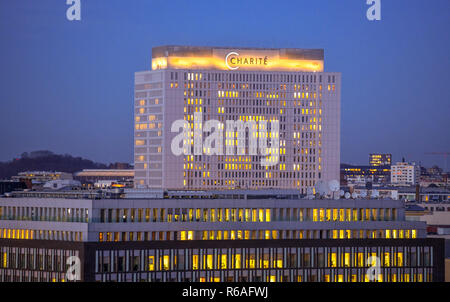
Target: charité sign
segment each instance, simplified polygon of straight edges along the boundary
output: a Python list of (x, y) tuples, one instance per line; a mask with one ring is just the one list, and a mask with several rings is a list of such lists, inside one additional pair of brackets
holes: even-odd
[(197, 55), (195, 53), (179, 55), (175, 54), (171, 54), (164, 57), (160, 57), (152, 58), (152, 69), (176, 68), (177, 69), (205, 69), (228, 70), (247, 70), (294, 71), (323, 71), (323, 60), (306, 59), (295, 57), (290, 57), (285, 55), (281, 56), (278, 50), (267, 49), (263, 50), (239, 49), (220, 49), (214, 49), (210, 55), (201, 54)]
[(225, 63), (227, 67), (231, 70), (235, 70), (243, 66), (245, 67), (254, 66), (267, 66), (269, 62), (269, 57), (267, 56), (255, 56), (241, 55), (237, 52), (232, 51), (234, 52), (229, 52), (225, 57)]

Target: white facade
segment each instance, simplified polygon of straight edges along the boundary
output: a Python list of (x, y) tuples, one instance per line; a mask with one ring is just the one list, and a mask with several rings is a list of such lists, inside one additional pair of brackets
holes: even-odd
[[(282, 67), (252, 66), (250, 70), (244, 66), (232, 70), (219, 67), (208, 68), (204, 65), (200, 68), (192, 63), (183, 65), (178, 57), (171, 61), (171, 47), (165, 53), (167, 61), (161, 63), (153, 53), (153, 71), (137, 72), (135, 76), (135, 186), (139, 188), (182, 189), (253, 189), (268, 188), (297, 189), (304, 193), (319, 180), (328, 181), (339, 178), (340, 154), (340, 94), (341, 78), (340, 73), (323, 72), (323, 50), (292, 50), (294, 58), (301, 57), (300, 64), (310, 57), (312, 63), (321, 62), (317, 70), (311, 71), (306, 67), (291, 68), (284, 72), (282, 64), (289, 64), (281, 55), (288, 50), (247, 50), (202, 48), (201, 52), (212, 51), (215, 57), (212, 64), (227, 54), (254, 51), (270, 61), (274, 53), (280, 53), (273, 64)], [(172, 140), (180, 132), (171, 132), (172, 123), (177, 120), (187, 120), (195, 129), (194, 112), (201, 112), (203, 121), (217, 120), (225, 124), (225, 120), (242, 121), (280, 120), (280, 158), (276, 165), (267, 168), (260, 164), (261, 156), (241, 155), (185, 155), (175, 156), (171, 151)]]
[(391, 183), (398, 185), (414, 185), (418, 183), (420, 176), (420, 167), (414, 163), (399, 162), (391, 166)]
[(426, 223), (406, 221), (403, 203), (397, 200), (365, 200), (361, 199), (337, 200), (328, 199), (310, 200), (300, 198), (295, 192), (285, 192), (253, 191), (234, 190), (211, 192), (195, 196), (196, 192), (168, 192), (166, 198), (124, 199), (75, 198), (60, 192), (60, 197), (51, 198), (31, 197), (21, 197), (31, 193), (14, 193), (18, 197), (0, 198), (0, 239), (52, 240), (90, 242), (111, 241), (186, 240), (268, 239), (328, 239), (373, 238), (403, 238), (407, 239), (422, 238), (426, 237)]

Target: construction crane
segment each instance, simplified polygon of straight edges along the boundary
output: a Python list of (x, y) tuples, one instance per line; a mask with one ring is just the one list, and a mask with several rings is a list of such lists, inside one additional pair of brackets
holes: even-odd
[(449, 154), (450, 156), (450, 152), (428, 152), (424, 154), (429, 155), (443, 156), (445, 160), (445, 171), (443, 172), (448, 172), (448, 165), (447, 167), (448, 158)]

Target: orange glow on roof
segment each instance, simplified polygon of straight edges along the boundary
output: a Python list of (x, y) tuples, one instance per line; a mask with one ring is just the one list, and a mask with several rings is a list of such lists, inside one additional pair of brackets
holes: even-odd
[[(152, 70), (172, 68), (175, 69), (205, 69), (226, 70), (230, 70), (226, 63), (225, 58), (216, 56), (204, 57), (182, 57), (168, 56), (170, 57), (152, 58)], [(324, 64), (322, 60), (283, 59), (276, 57), (269, 57), (265, 64), (235, 64), (234, 70), (256, 70), (279, 71), (291, 71), (322, 72), (324, 68)]]

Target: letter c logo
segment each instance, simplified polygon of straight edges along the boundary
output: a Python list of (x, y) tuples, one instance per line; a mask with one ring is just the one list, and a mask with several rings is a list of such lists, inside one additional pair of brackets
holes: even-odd
[(238, 56), (240, 55), (236, 52), (231, 52), (229, 53), (228, 53), (225, 59), (225, 63), (227, 67), (231, 70), (235, 70), (239, 68), (239, 66), (233, 67), (231, 67), (228, 63), (228, 58), (233, 55)]

